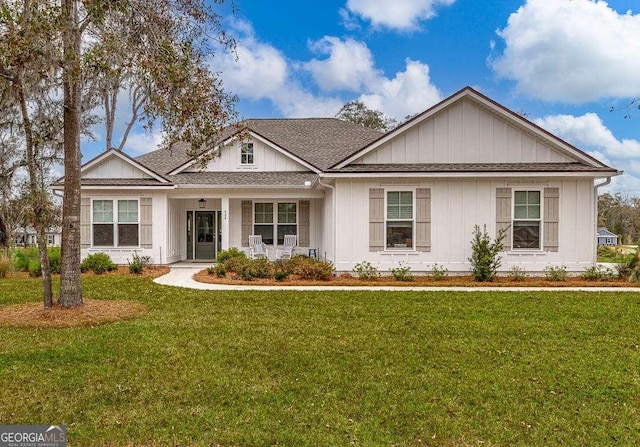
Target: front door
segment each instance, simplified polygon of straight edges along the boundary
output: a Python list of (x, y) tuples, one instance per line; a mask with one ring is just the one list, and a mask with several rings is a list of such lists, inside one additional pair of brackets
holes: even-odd
[(195, 259), (208, 259), (213, 260), (216, 256), (216, 244), (217, 234), (215, 222), (215, 212), (211, 211), (195, 211)]

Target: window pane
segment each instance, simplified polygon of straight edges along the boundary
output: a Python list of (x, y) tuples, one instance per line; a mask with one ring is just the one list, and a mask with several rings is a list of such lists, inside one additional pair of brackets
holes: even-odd
[(273, 223), (273, 203), (255, 203), (255, 217), (254, 221), (256, 224), (269, 223)]
[(527, 217), (527, 206), (525, 205), (515, 205), (514, 215), (516, 219), (526, 219)]
[(93, 222), (104, 223), (108, 223), (113, 222), (113, 201), (109, 200), (93, 200)]
[(398, 206), (388, 206), (387, 211), (387, 219), (396, 219), (400, 218), (400, 210)]
[(412, 205), (412, 192), (410, 191), (403, 191), (405, 192), (400, 192), (400, 203), (403, 205)]
[(532, 249), (540, 248), (540, 222), (524, 221), (515, 221), (513, 224), (513, 248), (534, 248)]
[(413, 221), (395, 221), (393, 222), (387, 222), (387, 240), (386, 247), (391, 249), (396, 248), (413, 248)]
[(273, 225), (254, 225), (254, 235), (261, 235), (263, 243), (269, 245), (273, 245), (274, 237), (274, 230)]
[(528, 193), (527, 191), (528, 199), (528, 203), (531, 204), (540, 204), (540, 192), (538, 191), (529, 191)]
[(118, 224), (118, 246), (138, 246), (138, 224)]
[(241, 150), (241, 164), (253, 164), (254, 160), (254, 158), (253, 143), (246, 143), (242, 145)]
[(400, 218), (403, 219), (411, 219), (413, 218), (413, 214), (412, 205), (401, 205), (400, 212)]
[(93, 246), (114, 246), (114, 237), (113, 224), (93, 224)]
[(119, 200), (118, 203), (118, 222), (133, 223), (138, 223), (138, 204), (137, 200)]
[(278, 225), (278, 244), (283, 246), (284, 242), (284, 236), (287, 235), (296, 235), (297, 233), (297, 226), (295, 225)]
[(296, 223), (296, 203), (278, 203), (278, 223)]
[(388, 192), (387, 195), (387, 201), (388, 205), (398, 205), (400, 202), (400, 193), (398, 192)]
[(526, 204), (527, 202), (527, 193), (524, 191), (516, 191), (515, 194), (514, 200), (515, 204), (520, 204), (518, 205)]
[(528, 208), (527, 218), (532, 219), (539, 219), (540, 217), (540, 205), (529, 205)]

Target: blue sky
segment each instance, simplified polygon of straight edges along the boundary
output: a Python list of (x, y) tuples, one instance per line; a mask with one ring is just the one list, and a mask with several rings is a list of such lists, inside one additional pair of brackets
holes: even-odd
[[(626, 174), (613, 182), (612, 190), (640, 195), (640, 110), (626, 120), (624, 106), (630, 99), (640, 97), (640, 3), (636, 0), (519, 0), (325, 0), (320, 2), (235, 0), (239, 11), (236, 15), (225, 14), (225, 26), (238, 41), (237, 56), (219, 51), (211, 61), (211, 67), (220, 73), (227, 90), (239, 96), (238, 110), (243, 117), (288, 117), (333, 116), (345, 102), (357, 99), (397, 119), (426, 109), (468, 84), (516, 112), (525, 112), (530, 119), (615, 168), (624, 169)], [(125, 151), (134, 156), (153, 149), (160, 135), (145, 135), (138, 128), (130, 138)], [(91, 144), (84, 147), (85, 160), (95, 155), (99, 144)], [(611, 114), (612, 105), (622, 109)]]

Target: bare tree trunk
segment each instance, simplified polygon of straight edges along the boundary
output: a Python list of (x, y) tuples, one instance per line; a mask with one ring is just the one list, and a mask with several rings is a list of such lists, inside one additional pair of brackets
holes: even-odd
[(72, 0), (62, 0), (63, 39), (64, 53), (63, 79), (64, 111), (63, 115), (64, 125), (64, 161), (65, 175), (64, 186), (61, 253), (62, 259), (59, 304), (64, 307), (76, 307), (82, 305), (81, 279), (80, 272), (80, 207), (81, 191), (80, 172), (81, 164), (80, 141), (80, 109), (81, 99), (80, 76), (81, 72), (80, 61), (80, 52), (81, 36), (78, 22), (77, 3)]
[[(43, 280), (43, 302), (45, 308), (50, 308), (53, 304), (51, 272), (50, 272), (48, 256), (46, 245), (45, 226), (46, 214), (45, 209), (47, 208), (43, 201), (47, 200), (41, 184), (38, 178), (37, 157), (31, 120), (28, 113), (27, 103), (25, 93), (25, 88), (23, 76), (19, 75), (16, 81), (17, 90), (21, 111), (25, 136), (25, 142), (26, 156), (29, 175), (29, 204), (31, 208), (31, 221), (37, 233), (37, 241), (39, 248), (41, 267), (41, 272)], [(25, 7), (28, 7), (28, 2), (25, 2)]]

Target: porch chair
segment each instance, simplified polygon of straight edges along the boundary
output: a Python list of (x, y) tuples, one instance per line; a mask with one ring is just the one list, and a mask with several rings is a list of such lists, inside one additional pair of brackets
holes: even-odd
[(264, 257), (268, 259), (268, 251), (265, 244), (262, 241), (262, 235), (250, 235), (249, 237), (250, 257), (253, 259), (257, 258)]
[(294, 250), (297, 244), (297, 235), (284, 235), (284, 242), (283, 247), (279, 249), (279, 259), (291, 259)]

